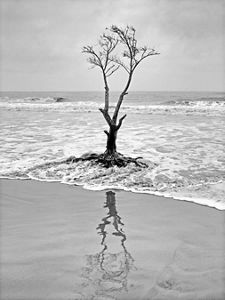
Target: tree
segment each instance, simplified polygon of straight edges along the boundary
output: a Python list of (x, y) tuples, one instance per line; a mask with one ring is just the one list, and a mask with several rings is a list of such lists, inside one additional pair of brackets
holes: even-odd
[[(160, 54), (152, 48), (146, 46), (138, 47), (136, 36), (136, 31), (133, 26), (128, 26), (124, 29), (114, 25), (113, 25), (102, 34), (98, 42), (98, 47), (90, 46), (84, 46), (82, 52), (88, 55), (88, 61), (93, 67), (97, 67), (101, 70), (103, 77), (105, 93), (105, 103), (104, 108), (99, 109), (103, 115), (109, 127), (108, 131), (105, 130), (107, 137), (106, 151), (101, 155), (100, 160), (107, 167), (115, 165), (122, 166), (126, 165), (128, 162), (132, 161), (137, 163), (137, 159), (127, 158), (117, 152), (116, 142), (117, 138), (117, 134), (126, 116), (126, 114), (118, 119), (119, 111), (124, 99), (128, 92), (133, 76), (134, 72), (141, 62), (148, 57)], [(119, 96), (115, 109), (111, 117), (109, 113), (109, 90), (108, 77), (115, 73), (121, 67), (127, 74), (127, 80), (122, 91)], [(121, 53), (119, 55), (115, 50), (122, 49)]]

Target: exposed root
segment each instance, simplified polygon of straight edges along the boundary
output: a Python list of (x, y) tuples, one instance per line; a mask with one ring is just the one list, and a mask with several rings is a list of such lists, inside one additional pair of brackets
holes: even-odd
[(134, 158), (125, 156), (120, 153), (116, 152), (112, 154), (108, 154), (106, 151), (105, 153), (99, 154), (93, 153), (89, 153), (85, 154), (80, 157), (71, 157), (66, 160), (67, 163), (73, 162), (86, 161), (93, 161), (97, 164), (99, 164), (106, 168), (112, 167), (115, 166), (122, 167), (126, 167), (128, 164), (133, 163), (137, 166), (143, 168), (147, 168), (148, 164), (142, 161), (137, 161), (143, 158), (141, 157)]

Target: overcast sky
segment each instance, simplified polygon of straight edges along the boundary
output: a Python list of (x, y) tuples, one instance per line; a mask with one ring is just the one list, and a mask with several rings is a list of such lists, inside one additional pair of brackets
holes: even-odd
[[(133, 25), (136, 29), (137, 37), (141, 44), (152, 46), (162, 54), (158, 56), (153, 56), (143, 62), (137, 69), (130, 90), (169, 90), (196, 90), (221, 91), (225, 89), (225, 39), (225, 0), (0, 0), (1, 28), (1, 48), (0, 57), (1, 61), (0, 78), (1, 90), (60, 91), (102, 90), (103, 83), (100, 71), (96, 69), (90, 69), (85, 56), (80, 52), (83, 45), (94, 43), (105, 28), (113, 23), (120, 26)], [(120, 90), (126, 75), (122, 70), (113, 75), (110, 82), (112, 90)]]

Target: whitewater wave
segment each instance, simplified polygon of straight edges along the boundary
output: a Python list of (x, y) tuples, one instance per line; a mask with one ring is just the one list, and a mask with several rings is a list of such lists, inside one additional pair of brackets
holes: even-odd
[(225, 98), (223, 97), (212, 98), (208, 97), (202, 97), (194, 100), (192, 99), (185, 99), (171, 100), (164, 103), (162, 104), (169, 105), (187, 106), (206, 107), (215, 107), (219, 106), (220, 107), (224, 107), (225, 105)]
[[(195, 100), (185, 100), (185, 99), (169, 101), (161, 104), (137, 105), (124, 103), (124, 104), (121, 108), (121, 112), (125, 112), (140, 114), (144, 113), (155, 114), (207, 114), (218, 115), (225, 113), (225, 100), (222, 96), (221, 98), (211, 98), (213, 99), (206, 98), (202, 98)], [(74, 102), (70, 99), (67, 98), (57, 97), (36, 98), (32, 97), (13, 99), (6, 97), (0, 97), (0, 108), (8, 110), (43, 111), (81, 112), (96, 112), (100, 107), (103, 108), (103, 104), (93, 101), (78, 101)], [(114, 102), (110, 107), (110, 109), (115, 109), (115, 104)]]
[(19, 179), (33, 179), (43, 181), (57, 181), (66, 184), (83, 186), (86, 189), (92, 190), (119, 189), (140, 193), (145, 193), (166, 196), (176, 199), (189, 201), (216, 208), (220, 210), (225, 210), (224, 189), (225, 174), (221, 173), (220, 177), (209, 174), (193, 174), (189, 177), (182, 176), (182, 172), (168, 176), (161, 171), (157, 164), (150, 161), (144, 161), (148, 164), (148, 168), (142, 168), (132, 163), (125, 167), (119, 168), (115, 166), (107, 169), (91, 161), (86, 161), (72, 162), (67, 159), (62, 160), (53, 161), (22, 170), (16, 170), (9, 173), (5, 172), (0, 174), (0, 178)]
[(11, 98), (7, 96), (3, 97), (0, 97), (0, 102), (11, 103), (29, 103), (33, 104), (38, 103), (56, 103), (67, 102), (71, 102), (72, 100), (68, 98), (62, 97), (29, 97), (15, 98)]

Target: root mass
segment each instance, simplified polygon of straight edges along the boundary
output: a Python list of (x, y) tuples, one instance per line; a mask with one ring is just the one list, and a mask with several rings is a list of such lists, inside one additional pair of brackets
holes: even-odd
[(73, 162), (86, 161), (93, 161), (97, 164), (99, 164), (104, 167), (107, 168), (115, 166), (120, 167), (126, 167), (128, 164), (133, 163), (137, 166), (139, 167), (146, 168), (148, 167), (148, 164), (139, 160), (143, 158), (141, 157), (134, 158), (126, 156), (122, 154), (117, 152), (110, 154), (106, 151), (106, 152), (101, 154), (93, 153), (89, 153), (85, 154), (80, 157), (71, 157), (66, 160), (67, 163)]

